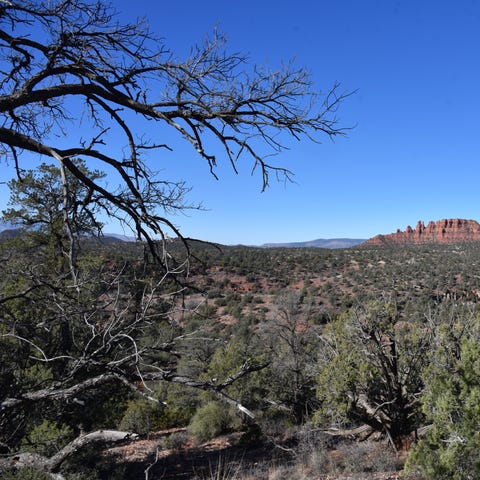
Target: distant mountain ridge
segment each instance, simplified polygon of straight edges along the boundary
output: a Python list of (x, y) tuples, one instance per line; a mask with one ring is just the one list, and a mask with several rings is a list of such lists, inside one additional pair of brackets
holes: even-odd
[(12, 238), (18, 236), (20, 232), (20, 231), (17, 226), (11, 223), (5, 222), (0, 222), (0, 239)]
[[(19, 236), (21, 233), (21, 228), (17, 225), (12, 224), (4, 222), (0, 222), (0, 239), (13, 238)], [(135, 238), (124, 235), (118, 234), (114, 234), (106, 233), (97, 238), (103, 243), (126, 242), (134, 242)]]
[[(260, 246), (263, 248), (320, 248), (333, 249), (348, 248), (363, 243), (367, 239), (334, 238), (336, 239), (317, 239), (312, 241), (283, 243), (267, 243)], [(0, 239), (17, 236), (20, 232), (18, 226), (8, 223), (0, 222)], [(135, 238), (129, 236), (109, 233), (105, 233), (103, 237), (99, 239), (104, 242), (134, 242)]]
[(333, 239), (318, 239), (310, 241), (301, 242), (279, 243), (267, 243), (260, 246), (263, 248), (319, 248), (334, 249), (347, 248), (364, 243), (365, 239), (336, 238), (335, 238)]
[(0, 222), (0, 232), (4, 231), (5, 230), (10, 230), (18, 228), (18, 227), (19, 226), (9, 222)]
[(446, 244), (480, 242), (480, 225), (476, 220), (457, 219), (443, 219), (435, 222), (431, 220), (426, 227), (423, 221), (418, 221), (415, 230), (411, 226), (407, 226), (405, 232), (398, 229), (396, 233), (382, 235), (378, 235), (366, 241), (363, 245), (367, 246), (394, 245), (404, 245), (427, 244), (431, 243)]

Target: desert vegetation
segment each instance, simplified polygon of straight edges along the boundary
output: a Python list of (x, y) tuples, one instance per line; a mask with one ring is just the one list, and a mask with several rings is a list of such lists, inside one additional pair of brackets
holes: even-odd
[[(383, 248), (373, 247), (338, 250), (231, 247), (192, 243), (189, 276), (168, 281), (154, 263), (146, 263), (142, 243), (106, 243), (84, 239), (78, 259), (92, 294), (82, 296), (81, 311), (77, 299), (62, 299), (63, 310), (72, 302), (68, 328), (58, 320), (59, 293), (48, 286), (59, 277), (47, 236), (37, 231), (1, 241), (2, 257), (5, 266), (2, 287), (5, 293), (21, 290), (23, 295), (11, 294), (1, 303), (4, 326), (2, 337), (2, 444), (7, 455), (9, 450), (54, 458), (82, 432), (125, 432), (127, 444), (138, 437), (173, 455), (196, 456), (203, 446), (221, 437), (236, 453), (218, 455), (207, 468), (200, 460), (192, 477), (209, 478), (221, 469), (226, 478), (308, 478), (401, 471), (406, 460), (405, 478), (469, 478), (476, 470), (476, 398), (478, 386), (478, 278), (474, 273), (480, 257), (476, 244)], [(61, 463), (61, 472), (68, 477), (74, 471), (78, 478), (128, 478), (135, 473), (142, 476), (150, 461), (149, 478), (157, 478), (165, 464), (146, 455), (141, 462), (129, 462), (124, 449), (115, 456), (104, 456), (101, 465), (92, 459), (99, 455), (86, 449), (80, 462), (75, 455)], [(143, 382), (137, 392), (126, 382), (100, 381), (101, 376), (136, 375), (135, 355), (155, 358), (155, 367), (143, 371), (136, 382)], [(74, 376), (100, 383), (96, 386), (69, 387), (68, 380)], [(170, 245), (173, 258), (184, 253), (185, 246), (180, 242)], [(134, 338), (137, 351), (129, 350), (127, 335)], [(257, 452), (253, 464), (245, 452)], [(26, 283), (24, 271), (31, 272), (31, 283)], [(7, 320), (14, 330), (6, 330)]]
[[(91, 0), (0, 0), (0, 55), (3, 63), (0, 84), (0, 155), (16, 172), (9, 182), (10, 202), (1, 219), (15, 226), (0, 242), (0, 474), (7, 479), (39, 480), (141, 478), (329, 478), (344, 475), (399, 476), (423, 479), (466, 479), (478, 477), (479, 333), (478, 325), (479, 253), (477, 244), (404, 246), (400, 248), (359, 247), (346, 250), (246, 248), (211, 245), (183, 237), (170, 215), (197, 206), (186, 202), (187, 183), (165, 179), (153, 171), (155, 155), (173, 151), (164, 139), (178, 138), (191, 148), (214, 176), (222, 159), (236, 171), (243, 160), (259, 173), (261, 188), (266, 189), (272, 175), (288, 180), (291, 172), (271, 160), (294, 140), (314, 141), (343, 134), (335, 114), (345, 96), (336, 84), (323, 96), (314, 89), (307, 71), (290, 63), (274, 71), (248, 65), (247, 56), (229, 53), (219, 32), (194, 48), (186, 59), (177, 59), (142, 21), (121, 25), (107, 2)], [(103, 221), (116, 222), (135, 235), (136, 240), (125, 244), (102, 237)], [(142, 135), (146, 123), (156, 125), (158, 139)], [(206, 454), (221, 450), (215, 461)]]

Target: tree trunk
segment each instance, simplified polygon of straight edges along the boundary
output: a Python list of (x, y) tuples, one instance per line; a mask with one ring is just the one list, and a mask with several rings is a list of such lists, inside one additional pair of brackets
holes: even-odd
[(64, 461), (88, 445), (96, 443), (110, 444), (138, 438), (138, 435), (130, 432), (111, 430), (99, 430), (83, 435), (79, 436), (50, 458), (34, 453), (21, 453), (9, 456), (0, 460), (0, 469), (4, 468), (9, 469), (19, 469), (26, 467), (49, 474), (53, 480), (64, 480), (64, 478), (58, 471)]

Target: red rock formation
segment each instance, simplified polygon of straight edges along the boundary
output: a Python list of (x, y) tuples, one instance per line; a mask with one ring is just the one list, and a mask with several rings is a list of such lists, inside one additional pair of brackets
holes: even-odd
[(418, 244), (439, 243), (446, 244), (468, 242), (480, 242), (480, 224), (474, 220), (456, 219), (445, 219), (436, 222), (430, 221), (426, 227), (422, 221), (418, 222), (414, 230), (409, 225), (403, 233), (399, 228), (396, 233), (384, 235), (378, 235), (366, 241), (363, 245), (390, 245), (399, 244), (403, 245)]

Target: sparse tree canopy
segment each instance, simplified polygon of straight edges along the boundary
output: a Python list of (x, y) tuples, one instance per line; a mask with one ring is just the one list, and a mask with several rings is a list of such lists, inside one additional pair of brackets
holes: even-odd
[[(70, 172), (100, 198), (107, 213), (129, 223), (139, 237), (150, 241), (152, 234), (179, 233), (164, 212), (184, 207), (185, 184), (158, 178), (147, 161), (161, 150), (173, 148), (164, 140), (163, 129), (170, 130), (191, 144), (193, 151), (203, 159), (214, 176), (218, 160), (228, 159), (234, 169), (243, 156), (252, 162), (252, 168), (260, 170), (264, 189), (272, 172), (288, 178), (292, 173), (266, 159), (287, 147), (289, 138), (319, 141), (322, 136), (333, 137), (344, 132), (338, 127), (335, 112), (344, 96), (335, 85), (326, 95), (318, 95), (312, 87), (308, 72), (288, 64), (275, 71), (260, 67), (248, 67), (246, 55), (226, 52), (224, 37), (217, 33), (200, 45), (194, 47), (187, 59), (178, 59), (149, 29), (144, 21), (128, 24), (119, 23), (114, 11), (107, 3), (97, 0), (0, 0), (0, 54), (1, 58), (0, 105), (1, 118), (0, 137), (2, 158), (15, 164), (20, 177), (24, 168), (31, 168), (31, 152), (57, 161), (62, 170)], [(79, 166), (80, 159), (88, 164), (93, 160), (101, 170), (115, 170), (121, 178), (121, 188), (105, 184), (85, 174)], [(158, 135), (151, 139), (144, 136), (142, 127), (146, 121), (158, 124)], [(115, 149), (119, 144), (123, 149), (122, 153)]]
[[(2, 274), (0, 281), (0, 443), (11, 455), (0, 463), (0, 468), (30, 467), (47, 472), (51, 478), (60, 478), (61, 465), (78, 450), (92, 443), (124, 440), (129, 432), (96, 431), (95, 414), (81, 416), (79, 411), (101, 404), (108, 392), (127, 390), (160, 404), (162, 399), (154, 398), (151, 386), (161, 381), (207, 390), (249, 415), (253, 414), (228, 392), (231, 385), (252, 372), (263, 369), (267, 364), (244, 362), (225, 376), (209, 380), (189, 376), (177, 366), (196, 331), (185, 333), (173, 315), (178, 284), (170, 283), (164, 270), (156, 270), (149, 276), (144, 265), (116, 262), (76, 249), (82, 234), (101, 228), (99, 213), (129, 224), (139, 239), (146, 240), (160, 262), (167, 258), (158, 256), (154, 238), (181, 234), (168, 217), (172, 211), (185, 209), (186, 183), (163, 178), (154, 172), (158, 154), (173, 150), (175, 134), (192, 146), (192, 153), (203, 159), (214, 177), (218, 161), (228, 161), (234, 170), (243, 157), (259, 172), (265, 189), (272, 173), (288, 179), (292, 173), (266, 158), (285, 149), (291, 139), (316, 141), (342, 134), (334, 113), (344, 97), (335, 85), (325, 96), (315, 93), (307, 71), (288, 64), (276, 71), (248, 66), (246, 55), (226, 52), (224, 36), (216, 33), (191, 51), (189, 58), (177, 59), (142, 21), (120, 24), (112, 6), (100, 0), (0, 0), (0, 160), (15, 165), (17, 178), (10, 182), (13, 208), (3, 213), (7, 220), (43, 227), (33, 233), (54, 237), (55, 248), (45, 248), (46, 243), (31, 241), (35, 234), (1, 246)], [(24, 439), (46, 430), (53, 439), (68, 431), (79, 435), (53, 456), (24, 449)], [(145, 136), (146, 125), (156, 125), (154, 139)], [(47, 423), (36, 424), (43, 415)], [(73, 423), (82, 417), (82, 427)], [(110, 175), (107, 183), (102, 171)]]

